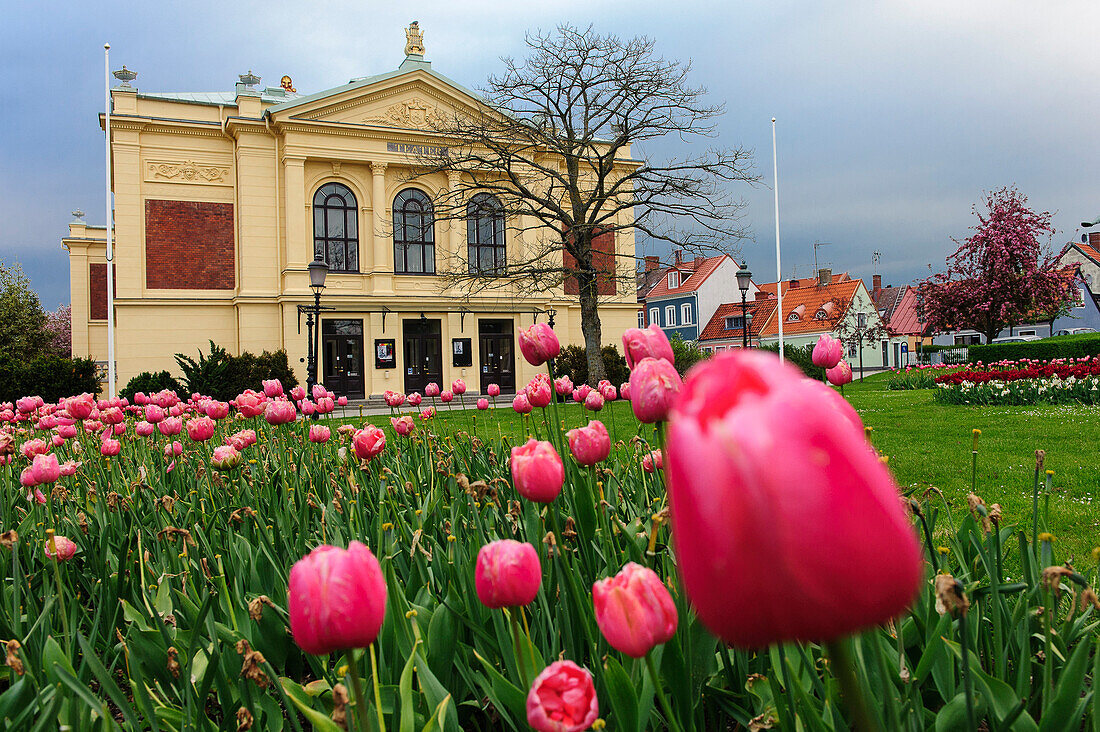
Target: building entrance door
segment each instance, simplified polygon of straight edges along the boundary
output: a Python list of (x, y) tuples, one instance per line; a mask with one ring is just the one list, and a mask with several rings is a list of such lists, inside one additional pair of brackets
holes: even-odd
[(515, 393), (515, 369), (513, 325), (512, 320), (483, 319), (479, 321), (480, 373), (480, 392), (484, 395), (489, 384), (497, 383), (503, 393)]
[(325, 387), (339, 396), (346, 396), (350, 399), (360, 399), (364, 398), (363, 337), (363, 329), (362, 320), (325, 319), (322, 323), (322, 352), (323, 374), (322, 382)]
[(426, 385), (432, 382), (442, 385), (442, 356), (441, 321), (437, 319), (409, 319), (403, 321), (403, 347), (405, 372), (404, 385), (406, 393), (416, 392), (423, 393)]

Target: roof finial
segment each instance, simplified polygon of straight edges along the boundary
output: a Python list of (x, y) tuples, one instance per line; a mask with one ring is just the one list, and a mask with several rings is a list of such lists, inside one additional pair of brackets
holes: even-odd
[(421, 56), (425, 56), (425, 49), (423, 43), (423, 32), (419, 29), (418, 21), (415, 20), (410, 23), (406, 30), (406, 35), (407, 41), (405, 47), (406, 56), (416, 55)]
[(137, 73), (128, 69), (124, 63), (122, 69), (112, 72), (114, 77), (121, 82), (121, 87), (130, 88), (131, 86), (129, 82), (133, 80), (137, 77)]
[(79, 208), (71, 212), (74, 217), (73, 223), (84, 223), (83, 218), (84, 220), (85, 212)]
[(255, 86), (261, 81), (261, 77), (254, 75), (250, 69), (247, 74), (239, 75), (239, 81), (247, 87)]

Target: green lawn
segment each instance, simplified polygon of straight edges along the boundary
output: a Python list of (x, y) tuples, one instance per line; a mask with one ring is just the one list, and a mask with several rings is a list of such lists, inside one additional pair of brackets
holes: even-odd
[[(1100, 500), (1092, 502), (1100, 493), (1100, 406), (1019, 406), (989, 407), (940, 405), (933, 402), (931, 390), (889, 391), (883, 375), (845, 386), (845, 394), (873, 431), (872, 442), (888, 459), (902, 489), (922, 493), (931, 485), (941, 490), (953, 514), (966, 512), (966, 495), (970, 491), (972, 429), (982, 430), (979, 452), (977, 493), (989, 504), (998, 503), (1003, 507), (1005, 524), (1030, 525), (1035, 449), (1046, 450), (1045, 467), (1055, 471), (1050, 507), (1050, 530), (1058, 539), (1059, 555), (1082, 562), (1100, 542)], [(450, 429), (473, 431), (483, 438), (502, 436), (514, 441), (527, 432), (519, 415), (512, 411), (510, 398), (501, 397), (494, 412), (461, 411), (456, 400), (449, 411), (439, 402), (440, 416)], [(617, 402), (599, 414), (617, 440), (625, 440), (647, 428), (637, 424), (626, 402)], [(560, 406), (560, 415), (567, 429), (585, 423), (593, 416), (572, 403)], [(546, 434), (537, 409), (530, 423)], [(368, 421), (388, 426), (388, 416), (377, 416)]]

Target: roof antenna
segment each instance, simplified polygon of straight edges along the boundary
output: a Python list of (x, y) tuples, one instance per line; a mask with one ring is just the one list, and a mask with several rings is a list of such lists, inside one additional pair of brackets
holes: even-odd
[(819, 271), (820, 272), (818, 261), (818, 248), (824, 246), (831, 245), (827, 242), (815, 241), (813, 245), (814, 255), (814, 271), (815, 277)]
[(873, 274), (879, 274), (878, 267), (881, 256), (881, 252), (877, 250), (872, 252)]

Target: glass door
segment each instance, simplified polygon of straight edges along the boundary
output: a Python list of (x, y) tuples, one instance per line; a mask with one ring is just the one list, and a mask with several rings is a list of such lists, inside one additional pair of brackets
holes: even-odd
[(417, 392), (423, 393), (425, 385), (432, 382), (439, 384), (441, 389), (446, 388), (442, 383), (442, 352), (441, 321), (437, 319), (409, 319), (403, 321), (403, 345), (405, 376), (404, 383), (406, 393)]
[(503, 393), (515, 393), (515, 369), (513, 325), (512, 320), (479, 320), (480, 376), (480, 392), (485, 393), (489, 384), (496, 383)]
[(321, 354), (323, 379), (322, 383), (331, 391), (340, 396), (346, 396), (350, 399), (362, 399), (365, 395), (364, 384), (362, 319), (344, 320), (327, 319), (322, 321), (322, 345)]

